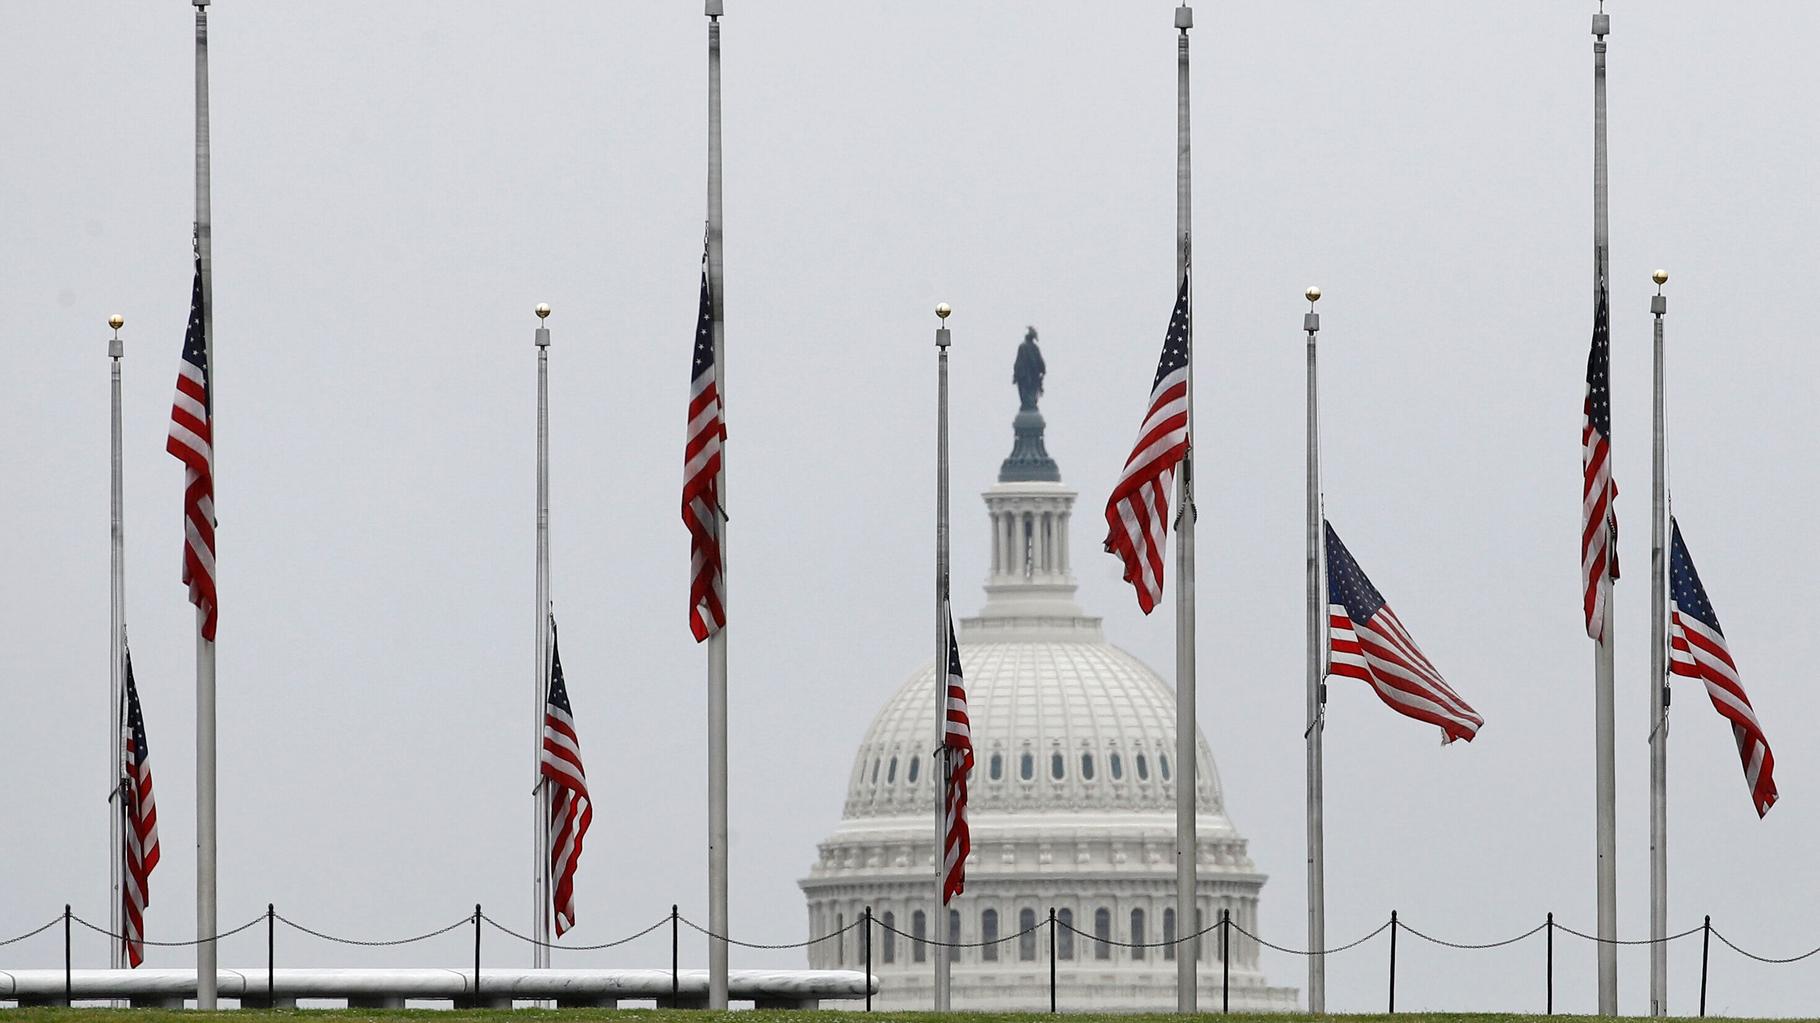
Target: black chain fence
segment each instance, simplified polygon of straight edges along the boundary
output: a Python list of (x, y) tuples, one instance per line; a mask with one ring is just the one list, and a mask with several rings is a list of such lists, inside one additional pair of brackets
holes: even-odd
[[(477, 903), (472, 912), (444, 926), (406, 937), (382, 939), (346, 937), (307, 926), (276, 912), (274, 907), (238, 926), (209, 938), (174, 941), (136, 939), (140, 945), (169, 948), (192, 947), (233, 937), (265, 923), (267, 943), (267, 1004), (272, 1004), (276, 927), (281, 926), (328, 943), (365, 948), (399, 947), (430, 940), (463, 928), (473, 929), (475, 990), (479, 987), (483, 923), (509, 938), (535, 947), (574, 952), (594, 952), (625, 946), (669, 925), (671, 950), (671, 1004), (679, 997), (679, 942), (681, 927), (737, 947), (756, 950), (806, 949), (860, 930), (865, 972), (871, 974), (874, 929), (922, 946), (952, 949), (984, 949), (1026, 939), (1047, 929), (1051, 1012), (1059, 1009), (1057, 987), (1058, 932), (1088, 943), (1131, 950), (1171, 949), (1217, 933), (1222, 971), (1222, 1012), (1230, 1003), (1229, 945), (1234, 933), (1279, 953), (1304, 957), (1337, 955), (1351, 951), (1389, 932), (1388, 1010), (1395, 1013), (1397, 937), (1401, 932), (1440, 947), (1468, 951), (1499, 949), (1542, 935), (1545, 940), (1546, 1012), (1553, 1015), (1554, 943), (1556, 931), (1593, 943), (1629, 946), (1663, 944), (1702, 935), (1699, 1014), (1705, 1017), (1710, 943), (1713, 938), (1747, 960), (1770, 965), (1794, 964), (1820, 955), (1820, 946), (1789, 957), (1771, 957), (1745, 949), (1713, 927), (1710, 915), (1699, 925), (1659, 938), (1629, 939), (1599, 937), (1556, 922), (1551, 912), (1542, 923), (1511, 937), (1485, 942), (1461, 942), (1438, 937), (1401, 921), (1394, 910), (1388, 920), (1355, 940), (1323, 949), (1303, 949), (1274, 943), (1234, 922), (1227, 910), (1213, 923), (1191, 933), (1152, 942), (1117, 940), (1109, 934), (1081, 930), (1051, 909), (1047, 920), (1005, 935), (968, 942), (942, 940), (902, 930), (866, 909), (864, 915), (834, 930), (795, 942), (753, 942), (719, 934), (681, 915), (677, 907), (644, 928), (617, 940), (585, 945), (546, 942), (518, 932), (487, 916)], [(63, 913), (30, 930), (0, 940), (0, 949), (24, 942), (62, 924), (66, 1004), (70, 999), (71, 927), (78, 926), (119, 943), (129, 938), (74, 914), (66, 904)], [(867, 1009), (873, 999), (868, 989)]]

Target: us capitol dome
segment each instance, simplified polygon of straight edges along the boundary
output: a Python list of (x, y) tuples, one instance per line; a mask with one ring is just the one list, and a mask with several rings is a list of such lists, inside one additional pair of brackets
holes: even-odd
[[(1077, 605), (1068, 540), (1075, 498), (1044, 447), (1044, 421), (1036, 406), (1043, 370), (1032, 332), (1019, 354), (1018, 381), (1024, 402), (1014, 421), (1014, 447), (984, 499), (993, 536), (984, 608), (957, 626), (976, 760), (969, 788), (971, 843), (963, 892), (948, 906), (963, 944), (1003, 938), (1037, 927), (1014, 941), (953, 951), (951, 1000), (955, 1010), (1046, 1010), (1048, 1006), (1048, 911), (1091, 938), (1057, 927), (1057, 991), (1063, 1010), (1174, 1011), (1178, 952), (1197, 956), (1202, 1006), (1220, 997), (1219, 930), (1172, 948), (1129, 948), (1114, 944), (1168, 941), (1216, 923), (1227, 909), (1235, 925), (1257, 934), (1257, 901), (1266, 878), (1249, 859), (1245, 840), (1225, 813), (1222, 790), (1207, 739), (1197, 734), (1198, 917), (1184, 928), (1176, 919), (1174, 854), (1176, 763), (1174, 694), (1164, 680), (1137, 658), (1104, 640), (1101, 622)], [(933, 999), (933, 948), (887, 930), (935, 937), (930, 915), (935, 885), (935, 683), (931, 663), (905, 680), (876, 716), (855, 755), (842, 821), (818, 847), (818, 858), (803, 881), (811, 935), (848, 927), (871, 906), (875, 919), (872, 961), (884, 1009), (928, 1009)], [(1270, 986), (1258, 967), (1258, 946), (1234, 929), (1229, 954), (1233, 1010), (1295, 1010), (1297, 990)], [(862, 968), (864, 941), (855, 930), (809, 947), (811, 968)], [(1034, 354), (1034, 381), (1025, 366)]]

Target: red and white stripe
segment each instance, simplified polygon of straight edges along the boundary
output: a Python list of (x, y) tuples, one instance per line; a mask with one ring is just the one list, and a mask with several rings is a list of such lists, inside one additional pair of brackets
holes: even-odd
[(202, 617), (200, 631), (203, 639), (213, 642), (216, 638), (217, 608), (212, 463), (212, 425), (200, 260), (193, 286), (191, 313), (174, 396), (167, 450), (185, 464), (184, 514), (185, 538), (182, 579), (188, 587), (190, 601), (198, 607)]
[(1188, 452), (1190, 442), (1189, 387), (1191, 337), (1188, 276), (1184, 274), (1138, 439), (1111, 494), (1105, 512), (1109, 531), (1103, 546), (1123, 562), (1123, 579), (1132, 584), (1142, 612), (1150, 614), (1163, 597), (1164, 559), (1169, 522), (1168, 508), (1177, 468)]
[(1441, 727), (1444, 745), (1457, 739), (1472, 740), (1484, 721), (1448, 684), (1419, 648), (1387, 603), (1367, 622), (1355, 623), (1344, 604), (1330, 603), (1330, 674), (1356, 678), (1369, 684), (1385, 704), (1404, 715)]
[(1584, 614), (1589, 637), (1603, 642), (1612, 574), (1608, 569), (1616, 527), (1611, 505), (1617, 491), (1611, 475), (1609, 440), (1594, 428), (1589, 412), (1583, 431), (1583, 507), (1582, 568)]
[(944, 862), (943, 900), (944, 906), (965, 889), (965, 864), (970, 851), (970, 831), (967, 820), (968, 781), (974, 762), (966, 692), (959, 662), (958, 646), (950, 618), (950, 665), (947, 677), (945, 726), (943, 742), (948, 773), (944, 795)]
[(149, 876), (160, 860), (156, 807), (148, 752), (135, 736), (143, 735), (143, 723), (132, 678), (129, 657), (124, 702), (120, 790), (122, 827), (122, 893), (123, 945), (129, 967), (138, 967), (144, 960), (144, 912), (149, 903)]
[(1683, 614), (1677, 602), (1672, 610), (1669, 661), (1669, 673), (1703, 681), (1712, 704), (1717, 712), (1731, 722), (1746, 781), (1750, 790), (1753, 805), (1761, 818), (1777, 800), (1778, 792), (1773, 778), (1774, 758), (1750, 701), (1743, 688), (1723, 634), (1708, 627), (1692, 614)]
[(711, 295), (704, 266), (693, 361), (685, 458), (685, 480), (682, 497), (682, 516), (690, 534), (690, 630), (699, 643), (725, 627), (725, 594), (720, 534), (722, 517), (718, 488), (725, 434), (712, 327)]
[(573, 883), (585, 836), (591, 824), (592, 814), (574, 723), (569, 714), (552, 705), (546, 707), (541, 775), (552, 783), (548, 793), (548, 844), (550, 859), (551, 896), (556, 932), (559, 937), (575, 925)]

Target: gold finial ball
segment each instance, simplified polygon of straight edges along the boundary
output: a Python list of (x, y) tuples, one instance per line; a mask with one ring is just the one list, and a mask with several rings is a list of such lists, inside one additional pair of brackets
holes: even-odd
[(551, 307), (546, 303), (539, 303), (535, 308), (534, 312), (540, 320), (545, 319), (551, 314)]
[(1659, 287), (1663, 285), (1669, 280), (1669, 273), (1664, 269), (1657, 269), (1652, 273), (1651, 278)]
[(1305, 296), (1310, 303), (1317, 302), (1321, 297), (1321, 289), (1317, 286), (1309, 286), (1305, 292)]
[(948, 304), (944, 302), (937, 305), (935, 311), (938, 318), (945, 320), (952, 314), (952, 307)]
[(110, 316), (107, 322), (110, 327), (115, 330), (120, 330), (123, 326), (125, 321), (123, 316), (119, 314), (115, 314)]

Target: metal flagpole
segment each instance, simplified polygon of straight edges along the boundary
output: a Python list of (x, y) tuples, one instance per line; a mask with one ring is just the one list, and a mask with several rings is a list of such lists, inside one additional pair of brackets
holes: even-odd
[[(543, 729), (550, 676), (550, 623), (548, 435), (548, 351), (551, 336), (546, 324), (551, 307), (541, 303), (534, 308), (539, 321), (534, 337), (537, 356), (536, 587), (535, 672), (533, 690), (533, 727), (534, 828), (533, 933), (539, 942), (548, 943), (551, 936), (551, 907), (549, 897), (549, 808), (548, 787), (541, 774)], [(550, 951), (543, 943), (532, 946), (534, 968), (547, 968), (550, 964)]]
[(1303, 327), (1307, 335), (1307, 396), (1306, 649), (1307, 666), (1306, 705), (1307, 862), (1308, 944), (1313, 953), (1308, 958), (1309, 1012), (1319, 1015), (1325, 1013), (1324, 900), (1324, 836), (1322, 738), (1324, 724), (1323, 634), (1326, 622), (1326, 598), (1321, 589), (1323, 539), (1319, 471), (1317, 344), (1320, 319), (1313, 306), (1321, 296), (1320, 288), (1311, 286), (1304, 293), (1310, 304)]
[[(217, 1008), (217, 851), (216, 802), (216, 643), (201, 636), (206, 610), (198, 604), (196, 748), (197, 941), (197, 1009), (207, 1011)], [(202, 292), (204, 345), (210, 404), (211, 466), (217, 466), (218, 420), (214, 414), (215, 376), (213, 356), (215, 338), (212, 326), (212, 234), (210, 209), (209, 108), (207, 49), (208, 32), (207, 9), (210, 0), (191, 0), (196, 10), (195, 110), (196, 114), (196, 230)], [(219, 474), (212, 469), (213, 478), (218, 482)]]
[[(1194, 542), (1196, 513), (1193, 495), (1193, 378), (1192, 295), (1190, 291), (1187, 410), (1189, 444), (1180, 464), (1177, 530), (1176, 784), (1176, 895), (1178, 935), (1198, 930), (1196, 911), (1196, 797), (1198, 788), (1194, 592)], [(1192, 9), (1184, 3), (1174, 11), (1174, 25), (1178, 31), (1178, 77), (1177, 255), (1175, 283), (1179, 284), (1188, 271), (1191, 252), (1190, 29), (1194, 23)], [(1177, 954), (1177, 1010), (1182, 1013), (1196, 1012), (1198, 954)]]
[[(108, 346), (111, 382), (111, 516), (110, 607), (110, 684), (108, 740), (109, 820), (110, 932), (123, 934), (122, 905), (123, 846), (122, 817), (126, 805), (122, 797), (124, 723), (121, 712), (124, 671), (124, 581), (122, 371), (123, 345), (118, 333), (125, 321), (118, 313), (107, 321), (114, 332)], [(124, 967), (123, 943), (114, 939), (110, 952), (110, 966), (116, 970)]]
[[(1615, 618), (1611, 574), (1609, 570), (1598, 584), (1605, 588), (1604, 636), (1596, 645), (1595, 721), (1597, 902), (1597, 972), (1598, 1010), (1601, 1015), (1617, 1015), (1616, 876), (1614, 649)], [(1604, 13), (1602, 9), (1593, 19), (1594, 51), (1595, 160), (1594, 183), (1595, 300), (1608, 281), (1609, 263), (1606, 84), (1606, 37), (1610, 29), (1610, 16)], [(1615, 563), (1615, 548), (1608, 563)]]
[(941, 936), (934, 948), (934, 1012), (951, 1011), (950, 944), (959, 939), (950, 927), (945, 898), (946, 852), (947, 782), (950, 765), (946, 740), (946, 713), (948, 698), (949, 603), (948, 372), (951, 334), (945, 322), (953, 310), (944, 302), (936, 307), (939, 325), (936, 334), (938, 361), (935, 605), (935, 659), (934, 664), (936, 745), (935, 750), (936, 802), (934, 844), (935, 899), (931, 933)]
[(1664, 321), (1667, 300), (1660, 290), (1669, 277), (1666, 271), (1658, 269), (1651, 275), (1659, 290), (1652, 298), (1654, 372), (1653, 427), (1651, 603), (1650, 862), (1650, 939), (1651, 1016), (1667, 1016), (1667, 757), (1669, 694), (1667, 672), (1667, 557), (1665, 552), (1667, 528), (1667, 468), (1665, 411), (1665, 364)]
[[(721, 564), (723, 624), (709, 639), (708, 723), (709, 855), (709, 974), (708, 1009), (726, 1010), (728, 999), (728, 873), (727, 642), (730, 619), (726, 617), (727, 595), (726, 443), (723, 438), (721, 464), (716, 484), (721, 506), (716, 512)], [(723, 0), (705, 0), (705, 13), (708, 18), (708, 267), (717, 386), (725, 422), (727, 365), (724, 356), (723, 239), (720, 62), (720, 18), (723, 13)]]

